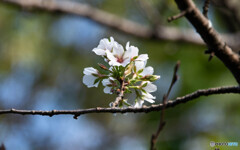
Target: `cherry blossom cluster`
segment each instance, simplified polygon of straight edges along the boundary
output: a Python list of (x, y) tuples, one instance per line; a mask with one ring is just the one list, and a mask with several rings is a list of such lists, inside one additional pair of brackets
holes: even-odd
[(157, 75), (153, 75), (154, 69), (150, 66), (145, 67), (149, 58), (147, 54), (143, 54), (139, 55), (139, 50), (137, 47), (129, 45), (129, 41), (126, 45), (125, 48), (111, 37), (110, 36), (110, 40), (105, 38), (101, 40), (98, 46), (92, 50), (95, 54), (101, 56), (108, 65), (110, 67), (106, 67), (106, 65), (98, 64), (100, 69), (98, 70), (92, 67), (88, 67), (84, 69), (83, 83), (89, 87), (97, 87), (101, 81), (104, 88), (104, 93), (111, 94), (115, 94), (119, 95), (121, 93), (125, 94), (126, 93), (135, 93), (136, 97), (133, 105), (129, 104), (128, 99), (122, 99), (118, 105), (120, 107), (127, 106), (142, 107), (145, 100), (150, 103), (154, 103), (155, 97), (151, 93), (157, 91), (157, 86), (151, 82), (155, 81), (161, 77)]

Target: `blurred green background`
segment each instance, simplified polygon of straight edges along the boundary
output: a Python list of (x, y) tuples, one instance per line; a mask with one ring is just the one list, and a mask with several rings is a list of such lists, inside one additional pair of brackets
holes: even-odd
[[(39, 10), (30, 10), (0, 2), (0, 109), (34, 109), (41, 110), (64, 109), (82, 109), (100, 106), (108, 107), (109, 103), (114, 100), (114, 95), (103, 94), (103, 87), (95, 88), (88, 88), (82, 83), (83, 69), (90, 66), (97, 67), (97, 63), (104, 61), (92, 52), (102, 38), (113, 36), (115, 40), (124, 45), (128, 41), (139, 48), (141, 54), (146, 53), (151, 57), (147, 63), (155, 68), (155, 74), (162, 76), (156, 83), (159, 90), (152, 95), (157, 96), (156, 103), (160, 103), (163, 95), (167, 90), (171, 81), (174, 66), (177, 61), (182, 61), (179, 73), (180, 77), (170, 96), (171, 99), (181, 96), (199, 89), (227, 85), (236, 85), (237, 83), (227, 68), (215, 57), (208, 63), (208, 55), (203, 54), (207, 47), (180, 42), (161, 41), (152, 39), (148, 40), (134, 37), (99, 24), (91, 20), (75, 15)], [(36, 116), (0, 115), (0, 143), (4, 143), (7, 150), (51, 150), (55, 149), (62, 150), (70, 149), (75, 150), (144, 150), (149, 149), (151, 134), (155, 132), (158, 127), (160, 112), (144, 114), (116, 114), (91, 114), (80, 116), (78, 120), (73, 119), (72, 116), (56, 116), (50, 117)], [(181, 150), (193, 150), (214, 149), (209, 146), (210, 141), (221, 142), (240, 142), (240, 108), (239, 95), (218, 95), (207, 97), (202, 97), (196, 100), (167, 110), (165, 118), (167, 123), (159, 138), (157, 145), (158, 149)], [(121, 0), (77, 0), (82, 3), (86, 3), (95, 7), (120, 16), (146, 25), (151, 24), (141, 12), (135, 1)], [(155, 0), (153, 3), (161, 14), (160, 19), (164, 25), (182, 28), (192, 28), (185, 18), (167, 24), (167, 18), (179, 12), (174, 1)], [(220, 32), (231, 32), (235, 30), (224, 19), (226, 18), (222, 12), (211, 6), (209, 14), (215, 28)], [(196, 1), (200, 9), (203, 4), (203, 0)], [(230, 147), (220, 147), (220, 149), (230, 149)]]

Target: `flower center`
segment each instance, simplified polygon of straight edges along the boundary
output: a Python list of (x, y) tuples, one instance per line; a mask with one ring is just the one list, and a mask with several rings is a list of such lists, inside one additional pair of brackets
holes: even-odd
[(122, 57), (121, 58), (117, 58), (117, 62), (122, 63), (124, 61)]

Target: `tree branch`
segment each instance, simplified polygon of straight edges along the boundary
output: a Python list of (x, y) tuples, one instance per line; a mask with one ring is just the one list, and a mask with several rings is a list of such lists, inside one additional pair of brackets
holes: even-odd
[[(123, 108), (107, 108), (101, 107), (85, 109), (71, 110), (53, 110), (49, 111), (35, 110), (22, 110), (12, 109), (4, 110), (0, 110), (0, 115), (5, 114), (10, 114), (31, 115), (36, 115), (49, 116), (51, 117), (55, 115), (74, 115), (74, 118), (77, 119), (77, 117), (84, 114), (95, 113), (147, 113), (157, 111), (159, 111), (163, 109), (163, 104), (157, 104), (159, 105), (144, 106), (141, 108), (135, 108), (131, 107)], [(207, 96), (215, 94), (239, 93), (240, 93), (240, 87), (238, 86), (232, 86), (230, 87), (223, 87), (213, 88), (198, 90), (190, 94), (180, 97), (177, 98), (173, 100), (169, 100), (166, 105), (166, 108), (174, 107), (182, 103), (185, 103), (195, 99), (201, 96)]]
[(240, 62), (239, 55), (232, 51), (232, 49), (223, 41), (218, 33), (211, 27), (210, 22), (199, 10), (195, 5), (192, 0), (175, 0), (180, 10), (183, 11), (191, 9), (192, 11), (189, 12), (185, 15), (189, 22), (193, 25), (204, 41), (207, 45), (209, 50), (213, 52), (225, 65), (232, 73), (239, 84), (240, 84)]
[(210, 2), (210, 0), (205, 0), (203, 8), (203, 14), (207, 19), (208, 17), (208, 13)]
[(171, 83), (169, 88), (167, 94), (166, 93), (163, 97), (163, 106), (160, 117), (160, 122), (157, 130), (156, 133), (152, 134), (151, 139), (150, 146), (150, 150), (156, 150), (155, 145), (160, 133), (164, 127), (166, 123), (164, 120), (165, 109), (166, 107), (169, 95), (172, 89), (172, 88), (178, 79), (177, 71), (178, 71), (180, 65), (180, 61), (179, 60), (175, 66), (173, 75)]
[(180, 18), (185, 16), (187, 12), (188, 13), (190, 10), (191, 12), (191, 9), (187, 10), (189, 9), (185, 10), (178, 14), (174, 16), (170, 17), (166, 20), (168, 20), (168, 22), (173, 22), (171, 21), (176, 20)]
[[(71, 14), (77, 15), (88, 18), (101, 24), (118, 30), (131, 35), (142, 38), (148, 39), (155, 38), (159, 40), (178, 41), (183, 42), (187, 42), (200, 45), (204, 45), (204, 43), (200, 37), (196, 36), (195, 31), (188, 29), (181, 29), (174, 27), (158, 26), (157, 29), (153, 29), (144, 25), (131, 21), (101, 10), (88, 5), (72, 1), (62, 0), (0, 0), (0, 2), (3, 2), (31, 9), (36, 9), (36, 8), (49, 11), (58, 11)], [(238, 50), (240, 43), (238, 42), (232, 42), (232, 39), (240, 39), (240, 34), (225, 34), (223, 36), (225, 41), (234, 49)]]

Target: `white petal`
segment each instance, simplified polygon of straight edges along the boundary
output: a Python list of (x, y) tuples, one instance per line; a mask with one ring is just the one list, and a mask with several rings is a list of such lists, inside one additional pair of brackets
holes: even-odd
[(148, 54), (141, 54), (141, 56), (140, 54), (136, 60), (141, 61), (145, 61), (149, 59)]
[(114, 41), (114, 40), (111, 36), (110, 38), (110, 42), (109, 39), (105, 38), (101, 40), (100, 40), (99, 44), (97, 48), (105, 50), (107, 50), (111, 51), (113, 47)]
[(141, 83), (143, 84), (147, 83), (147, 86), (142, 88), (147, 92), (151, 92), (149, 93), (154, 92), (157, 90), (157, 86), (148, 81), (144, 81), (144, 82)]
[(121, 63), (121, 67), (122, 66), (124, 67), (130, 63), (130, 59), (126, 59)]
[(96, 56), (97, 55), (105, 56), (106, 54), (106, 50), (101, 49), (97, 48), (95, 48), (91, 51), (95, 52)]
[(113, 53), (109, 52), (111, 51), (106, 51), (107, 57), (110, 61), (117, 61), (117, 59), (118, 58), (114, 57)]
[(145, 68), (144, 69), (142, 73), (139, 74), (143, 76), (149, 75), (153, 75), (154, 70), (153, 67), (149, 66)]
[(97, 87), (99, 83), (98, 81), (95, 85), (94, 82), (97, 78), (97, 77), (90, 75), (84, 75), (83, 78), (83, 82), (86, 86), (87, 84), (87, 87)]
[(135, 62), (136, 70), (137, 72), (142, 69), (144, 69), (145, 65), (146, 64), (142, 61), (137, 61)]
[(137, 47), (131, 46), (130, 48), (132, 52), (131, 54), (131, 58), (136, 57), (134, 56), (138, 56), (139, 49)]
[(98, 72), (99, 71), (92, 67), (87, 67), (86, 69), (85, 67), (83, 72), (86, 76), (87, 75), (97, 74)]
[(108, 80), (110, 79), (103, 79), (102, 82), (103, 86), (107, 86), (108, 85), (112, 83)]
[(124, 47), (123, 49), (122, 45), (118, 44), (118, 45), (113, 47), (113, 55), (115, 56), (122, 57), (124, 52)]
[(112, 37), (110, 37), (110, 42), (113, 43), (114, 42), (114, 38)]
[(154, 103), (155, 101), (153, 99), (157, 98), (153, 96), (149, 93), (143, 93), (142, 91), (143, 99), (149, 102), (150, 103)]
[(134, 107), (137, 108), (143, 107), (142, 106), (144, 102), (144, 100), (138, 99), (137, 102), (136, 101)]
[(113, 71), (113, 67), (111, 65), (109, 69), (111, 71)]
[(117, 63), (117, 59), (118, 58), (114, 57), (113, 53), (112, 53), (108, 51), (106, 51), (107, 53), (107, 57), (109, 60), (109, 62), (108, 62), (110, 66), (121, 66), (121, 65), (118, 61)]
[(108, 94), (112, 94), (111, 90), (112, 88), (108, 86), (107, 85), (104, 89), (104, 93)]
[(130, 46), (125, 53), (123, 58), (125, 59), (128, 58), (130, 59), (136, 56), (138, 56), (139, 49), (137, 47), (131, 46)]
[(155, 101), (152, 99), (148, 98), (144, 98), (144, 100), (150, 103), (154, 103)]
[(99, 43), (98, 48), (105, 50), (107, 49), (108, 45), (110, 45), (110, 43), (108, 39), (104, 38), (105, 39), (101, 39)]
[(130, 43), (129, 40), (126, 44), (126, 47), (125, 47), (127, 51), (129, 48)]
[(108, 63), (110, 64), (108, 65), (117, 66), (122, 66), (122, 64), (117, 62), (112, 61)]

